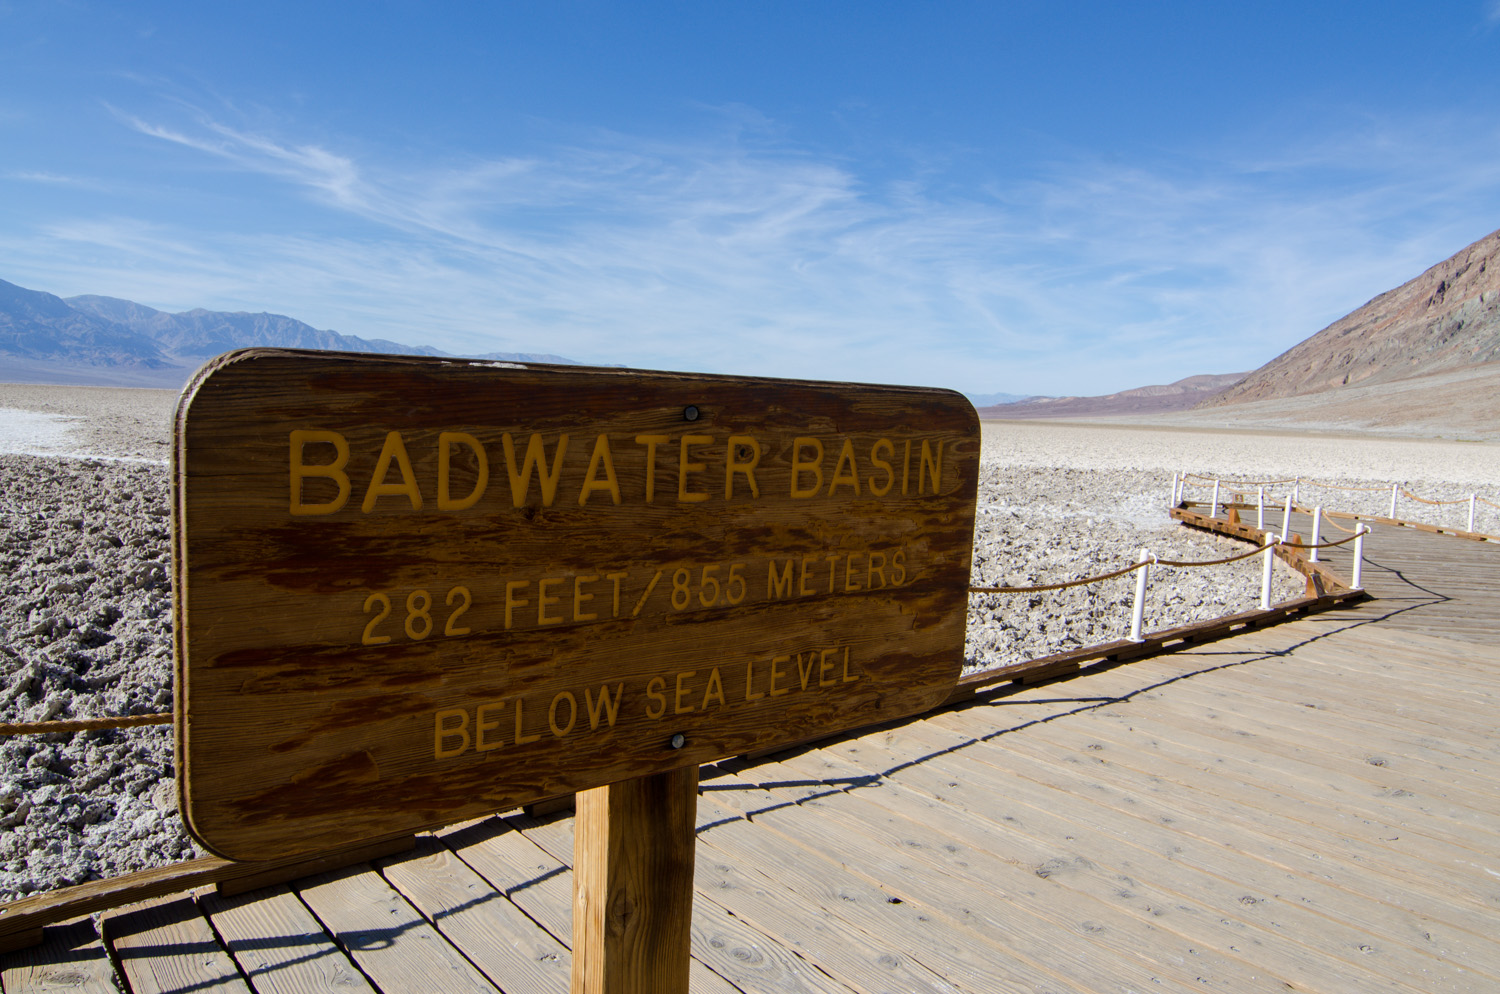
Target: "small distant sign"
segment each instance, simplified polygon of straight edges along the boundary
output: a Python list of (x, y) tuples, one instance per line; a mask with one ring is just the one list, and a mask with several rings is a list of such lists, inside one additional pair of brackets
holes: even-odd
[(540, 799), (921, 712), (944, 699), (961, 670), (980, 442), (977, 416), (960, 394), (942, 390), (253, 349), (219, 357), (188, 386), (178, 408), (174, 463), (179, 770), (186, 824), (207, 849), (235, 860), (263, 859), (445, 824)]

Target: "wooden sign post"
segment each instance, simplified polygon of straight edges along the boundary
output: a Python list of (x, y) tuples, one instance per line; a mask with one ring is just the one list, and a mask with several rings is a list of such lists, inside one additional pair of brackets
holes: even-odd
[[(691, 903), (692, 788), (700, 764), (924, 711), (944, 699), (961, 670), (979, 452), (978, 421), (969, 403), (951, 391), (615, 370), (255, 349), (220, 356), (189, 384), (178, 409), (174, 461), (178, 773), (185, 824), (206, 849), (231, 859), (265, 859), (434, 827), (564, 793), (579, 792), (579, 976), (604, 975), (671, 935), (685, 936)], [(633, 856), (620, 876), (617, 854), (641, 846), (641, 820), (661, 823), (661, 868), (639, 879)], [(687, 889), (669, 923), (640, 917), (637, 904), (667, 901), (657, 883), (680, 877), (685, 844)]]

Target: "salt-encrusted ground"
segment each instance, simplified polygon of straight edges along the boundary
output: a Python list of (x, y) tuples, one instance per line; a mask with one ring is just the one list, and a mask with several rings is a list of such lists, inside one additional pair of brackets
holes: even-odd
[[(0, 721), (19, 721), (154, 712), (171, 705), (171, 628), (168, 490), (164, 460), (173, 395), (163, 391), (0, 386)], [(1500, 445), (1020, 423), (986, 425), (974, 574), (975, 585), (1052, 582), (1099, 573), (1133, 561), (1143, 547), (1166, 559), (1216, 559), (1242, 546), (1180, 529), (1166, 515), (1172, 471), (1180, 467), (1260, 478), (1303, 477), (1375, 487), (1397, 480), (1424, 496), (1466, 497), (1472, 488), (1493, 498), (1500, 475)], [(177, 813), (168, 727), (0, 739), (0, 900), (194, 856)], [(993, 666), (1125, 635), (1134, 580), (1124, 577), (1103, 584), (1055, 593), (974, 597), (970, 603), (967, 666)], [(1155, 569), (1148, 597), (1148, 630), (1247, 609), (1258, 597), (1260, 567), (1254, 561), (1198, 570)], [(1327, 491), (1329, 505), (1388, 511), (1389, 490), (1363, 492)], [(1421, 509), (1423, 519), (1461, 525), (1468, 508)], [(1301, 592), (1301, 579), (1278, 566), (1278, 599)], [(1487, 512), (1480, 530), (1500, 531), (1499, 512)], [(1318, 491), (1303, 483), (1301, 501), (1315, 504)]]

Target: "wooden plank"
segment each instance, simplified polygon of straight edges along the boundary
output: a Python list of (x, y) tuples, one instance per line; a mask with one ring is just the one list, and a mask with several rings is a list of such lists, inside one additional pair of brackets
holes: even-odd
[[(720, 909), (694, 901), (690, 987), (695, 994), (739, 990), (750, 994), (806, 991), (821, 994), (843, 994), (845, 988), (833, 984), (815, 968)], [(572, 924), (572, 874), (568, 866), (499, 819), (462, 831), (441, 836), (457, 855), (499, 889), (507, 893), (520, 909), (565, 944), (570, 941)], [(538, 822), (572, 825), (573, 819), (550, 816)], [(571, 854), (571, 830), (557, 836), (567, 840), (563, 852)]]
[(234, 882), (247, 879), (259, 886), (359, 862), (412, 846), (411, 836), (390, 840), (381, 840), (309, 858), (305, 855), (253, 862), (236, 862), (214, 857), (201, 858), (51, 891), (0, 905), (0, 950), (22, 947), (24, 939), (40, 941), (40, 926), (108, 909), (218, 883), (225, 893), (239, 891)]
[[(1350, 683), (1339, 676), (1321, 674), (1294, 682), (1265, 668), (1253, 676), (1224, 672), (1212, 686), (1197, 687), (1190, 682), (1174, 691), (1174, 697), (1208, 708), (1232, 709), (1241, 728), (1292, 738), (1313, 749), (1337, 749), (1346, 754), (1358, 745), (1366, 763), (1387, 752), (1390, 760), (1372, 764), (1384, 769), (1411, 764), (1425, 777), (1441, 776), (1447, 784), (1488, 792), (1494, 784), (1472, 766), (1485, 755), (1470, 744), (1483, 733), (1482, 726), (1464, 721), (1461, 729), (1449, 724), (1446, 736), (1436, 737), (1430, 725), (1424, 726), (1416, 719), (1464, 710), (1462, 700), (1456, 700), (1452, 709), (1431, 712), (1414, 708), (1400, 696), (1405, 687), (1391, 689), (1389, 693), (1371, 693), (1363, 686), (1337, 703), (1380, 712), (1383, 734), (1378, 743), (1370, 738), (1369, 714), (1345, 713), (1324, 704)], [(1473, 708), (1476, 718), (1482, 713), (1494, 716), (1492, 706)], [(1295, 695), (1293, 700), (1268, 700), (1270, 694)], [(1457, 765), (1461, 760), (1470, 764), (1467, 770)], [(1491, 749), (1500, 749), (1500, 743), (1490, 741)]]
[(130, 990), (135, 994), (166, 994), (185, 991), (251, 994), (234, 961), (227, 955), (193, 899), (187, 896), (149, 901), (143, 905), (104, 916), (100, 927)]
[[(837, 861), (829, 861), (794, 838), (741, 820), (723, 818), (703, 838), (699, 888), (735, 909), (735, 915), (754, 915), (759, 925), (779, 935), (782, 943), (802, 943), (808, 908), (841, 927), (857, 929), (863, 940), (883, 946), (963, 989), (987, 991), (1025, 991), (1078, 988), (1057, 971), (1002, 944), (980, 930), (934, 917), (922, 902), (906, 902)], [(798, 866), (810, 868), (804, 872), (790, 872), (785, 862), (792, 853), (800, 853)], [(753, 903), (743, 897), (748, 890), (759, 899)]]
[(181, 669), (183, 819), (214, 853), (249, 860), (430, 827), (558, 795), (920, 712), (943, 700), (961, 667), (979, 452), (979, 426), (970, 404), (954, 391), (560, 367), (522, 368), (451, 360), (246, 350), (216, 359), (181, 400), (175, 474), (183, 589), (174, 604), (184, 639)]
[[(1172, 803), (1185, 792), (1181, 787), (1164, 799), (1160, 814), (1133, 795), (1107, 799), (1082, 784), (1066, 784), (1055, 790), (1037, 790), (1015, 775), (1015, 767), (988, 780), (954, 754), (901, 772), (915, 784), (926, 777), (931, 791), (941, 792), (944, 806), (983, 811), (1008, 833), (1055, 822), (1055, 848), (1037, 872), (1081, 882), (1118, 859), (1121, 875), (1104, 877), (1136, 898), (1146, 899), (1160, 886), (1185, 896), (1157, 895), (1149, 910), (1163, 926), (1193, 930), (1222, 916), (1266, 929), (1258, 944), (1253, 932), (1240, 935), (1232, 947), (1252, 953), (1255, 964), (1273, 970), (1320, 971), (1324, 968), (1284, 944), (1302, 942), (1348, 963), (1350, 976), (1372, 968), (1372, 953), (1399, 963), (1373, 967), (1379, 977), (1405, 976), (1407, 985), (1424, 990), (1437, 986), (1429, 977), (1448, 977), (1442, 988), (1464, 990), (1469, 982), (1447, 964), (1426, 961), (1449, 948), (1474, 967), (1475, 937), (1448, 927), (1449, 918), (1430, 919), (1398, 912), (1383, 903), (1388, 894), (1359, 901), (1322, 881), (1338, 870), (1325, 860), (1301, 875), (1283, 873), (1243, 855), (1259, 848), (1235, 829), (1233, 815), (1197, 819)], [(1215, 878), (1227, 884), (1218, 910), (1206, 909), (1203, 921), (1183, 918), (1200, 899), (1213, 893)], [(1366, 929), (1397, 941), (1371, 943), (1360, 935)], [(1328, 917), (1301, 921), (1302, 906)], [(954, 774), (958, 768), (970, 773), (961, 783)], [(1140, 846), (1160, 856), (1142, 859)], [(1422, 950), (1413, 966), (1411, 950)], [(1328, 920), (1348, 922), (1342, 929)], [(1106, 837), (1089, 839), (1102, 829)], [(1350, 983), (1360, 990), (1371, 985)]]
[(219, 881), (215, 888), (220, 895), (230, 896), (311, 876), (328, 871), (411, 850), (416, 844), (415, 836), (403, 835), (389, 840), (377, 840), (336, 853), (310, 859), (302, 858), (267, 867), (257, 872), (249, 872)]
[(1380, 811), (1399, 810), (1414, 818), (1423, 816), (1420, 831), (1434, 840), (1434, 846), (1453, 846), (1455, 837), (1474, 836), (1486, 840), (1496, 835), (1497, 814), (1471, 810), (1460, 802), (1472, 796), (1440, 782), (1422, 781), (1416, 773), (1372, 766), (1358, 757), (1345, 757), (1286, 741), (1277, 735), (1254, 734), (1236, 719), (1230, 728), (1218, 719), (1231, 713), (1193, 707), (1182, 701), (1141, 695), (1113, 712), (1118, 722), (1153, 722), (1156, 736), (1187, 746), (1195, 752), (1220, 755), (1222, 769), (1261, 785), (1281, 785), (1282, 792), (1313, 797), (1336, 797), (1343, 808), (1376, 817)]
[(311, 992), (374, 992), (364, 977), (296, 896), (283, 886), (273, 890), (227, 897), (207, 892), (199, 903), (237, 964), (258, 994), (307, 994)]
[(433, 839), (426, 839), (414, 854), (383, 863), (382, 874), (402, 895), (497, 986), (509, 994), (538, 994), (568, 988), (572, 955), (566, 946), (531, 919), (451, 851)]
[(91, 920), (85, 920), (46, 927), (38, 943), (29, 948), (5, 953), (0, 959), (0, 989), (7, 994), (39, 994), (43, 992), (65, 990), (86, 994), (117, 994), (114, 968)]
[(575, 994), (684, 994), (688, 991), (698, 768), (693, 766), (586, 790), (578, 794), (574, 851), (574, 909), (572, 986)]
[[(827, 909), (789, 908), (774, 896), (779, 887), (769, 887), (763, 882), (736, 887), (725, 884), (724, 866), (704, 867), (698, 881), (698, 908), (702, 908), (704, 899), (712, 902), (717, 920), (728, 914), (732, 919), (749, 923), (757, 932), (767, 934), (834, 979), (835, 984), (862, 990), (938, 991), (947, 989), (934, 972), (911, 957), (889, 956), (890, 947), (874, 941)], [(573, 824), (569, 819), (547, 819), (532, 823), (516, 817), (526, 836), (553, 854), (570, 850)], [(700, 799), (698, 808), (705, 838), (711, 841), (716, 830), (744, 820), (735, 813), (718, 807), (712, 800)], [(797, 876), (805, 872), (824, 873), (824, 867), (804, 871), (800, 864), (789, 862), (790, 854), (784, 854), (778, 867), (782, 875)]]
[[(1219, 842), (1299, 877), (1327, 880), (1367, 901), (1394, 901), (1425, 916), (1483, 936), (1492, 931), (1485, 923), (1493, 912), (1479, 909), (1474, 901), (1458, 898), (1448, 886), (1434, 883), (1434, 873), (1386, 852), (1372, 853), (1343, 833), (1280, 814), (1263, 791), (1237, 789), (1228, 778), (1217, 774), (1210, 759), (1198, 777), (1175, 781), (1159, 774), (1135, 772), (1119, 763), (1103, 768), (1088, 767), (1088, 777), (1078, 767), (1053, 753), (1034, 754), (1026, 741), (1011, 737), (991, 764), (1004, 772), (1009, 793), (1032, 798), (1033, 805), (1072, 806), (1071, 798), (1089, 796), (1092, 815), (1079, 809), (1079, 821), (1099, 816), (1101, 809), (1114, 810), (1127, 827), (1140, 820), (1150, 825), (1169, 824), (1199, 840)], [(896, 774), (903, 781), (934, 775), (913, 768)], [(1067, 753), (1076, 758), (1093, 754), (1075, 741)], [(1195, 850), (1173, 851), (1173, 858), (1191, 859)], [(974, 759), (988, 763), (987, 751), (976, 747)], [(1176, 769), (1167, 759), (1154, 760), (1163, 769)], [(1138, 837), (1138, 828), (1120, 828), (1130, 838)], [(945, 783), (956, 782), (946, 770)], [(1242, 866), (1228, 875), (1246, 872)]]
[(469, 866), (562, 944), (572, 949), (572, 884), (570, 867), (536, 845), (504, 819), (490, 819), (478, 825), (453, 833), (439, 832), (436, 836)]
[[(822, 853), (823, 858), (843, 865), (904, 903), (914, 903), (924, 913), (948, 923), (968, 925), (1016, 955), (1062, 974), (1067, 984), (1105, 990), (1191, 988), (1198, 977), (1210, 978), (1223, 989), (1246, 989), (1251, 976), (1242, 966), (1215, 950), (1193, 950), (1151, 923), (1131, 922), (1095, 901), (1039, 891), (1043, 882), (1032, 872), (989, 864), (981, 881), (930, 852), (946, 843), (932, 838), (928, 827), (912, 824), (911, 844), (889, 845), (871, 834), (871, 826), (811, 811), (824, 802), (812, 802), (797, 809), (773, 812), (757, 822)], [(1069, 952), (1059, 955), (1059, 936), (1069, 936)]]
[[(717, 827), (704, 834), (699, 892), (817, 964), (836, 979), (858, 990), (944, 992), (985, 980), (977, 990), (1026, 991), (1038, 974), (974, 936), (956, 936), (949, 927), (924, 918), (920, 907), (905, 905), (869, 882), (795, 844), (742, 820), (719, 818)], [(767, 864), (765, 851), (745, 846), (751, 840), (773, 840), (774, 864)]]
[(385, 992), (437, 990), (459, 994), (493, 994), (495, 987), (455, 948), (376, 873), (368, 867), (352, 867), (315, 877), (297, 889), (301, 898), (376, 987)]
[[(1035, 833), (1086, 859), (1080, 866), (1061, 861), (1058, 874), (1087, 875), (1106, 867), (1106, 881), (1130, 879), (1129, 891), (1149, 903), (1166, 926), (1211, 927), (1221, 912), (1211, 906), (1189, 922), (1177, 913), (1216, 894), (1218, 908), (1233, 909), (1234, 919), (1264, 931), (1259, 941), (1267, 944), (1256, 962), (1276, 960), (1284, 943), (1300, 944), (1348, 961), (1353, 972), (1369, 969), (1369, 958), (1360, 947), (1372, 936), (1385, 940), (1378, 947), (1393, 963), (1378, 969), (1381, 974), (1399, 977), (1421, 990), (1448, 969), (1427, 959), (1464, 959), (1468, 969), (1500, 971), (1494, 943), (1475, 944), (1475, 937), (1436, 919), (1393, 907), (1377, 886), (1361, 901), (1325, 879), (1332, 871), (1326, 864), (1301, 874), (1282, 873), (1245, 854), (1252, 851), (1229, 812), (1207, 824), (1208, 836), (1194, 830), (1199, 821), (1173, 804), (1173, 799), (1212, 787), (1200, 781), (1181, 782), (1160, 791), (1163, 814), (1153, 820), (1140, 794), (1132, 794), (1132, 815), (1112, 814), (1107, 804), (1079, 799), (1098, 796), (1098, 790), (1037, 788), (1014, 750), (1005, 750), (1005, 767), (986, 772), (989, 762), (964, 762), (964, 757), (987, 750), (978, 744), (943, 756), (928, 775), (941, 786), (960, 767), (969, 775), (961, 786), (945, 788), (947, 804), (982, 813), (1009, 833)], [(1090, 772), (1117, 754), (1108, 747), (1102, 752), (1088, 751)], [(1047, 861), (1060, 853), (1042, 848), (1033, 857)], [(1078, 750), (1092, 739), (1081, 735), (1073, 741)], [(1254, 936), (1242, 934), (1238, 944), (1244, 949)], [(1121, 876), (1107, 876), (1113, 865)], [(1253, 901), (1238, 900), (1248, 892)]]
[[(1050, 905), (1060, 900), (1045, 887), (1075, 892), (1181, 937), (1197, 948), (1215, 948), (1253, 955), (1256, 966), (1309, 989), (1328, 989), (1359, 982), (1361, 989), (1377, 989), (1382, 983), (1379, 973), (1352, 963), (1330, 964), (1302, 939), (1315, 936), (1325, 944), (1335, 938), (1355, 950), (1369, 935), (1285, 903), (1269, 914), (1273, 901), (1257, 901), (1253, 911), (1239, 914), (1244, 888), (1202, 873), (1185, 873), (1171, 858), (1157, 858), (1134, 842), (1107, 838), (1088, 823), (1066, 822), (1041, 812), (1021, 808), (998, 793), (950, 796), (942, 803), (890, 784), (877, 791), (856, 791), (811, 802), (830, 817), (880, 829), (880, 838), (889, 845), (922, 849), (975, 882), (989, 880), (1001, 887), (1019, 869), (1047, 881), (1037, 899)], [(947, 840), (936, 846), (925, 840), (920, 826), (933, 826)], [(957, 754), (944, 754), (942, 768), (967, 768)], [(784, 831), (796, 829), (796, 815), (786, 814), (787, 826), (772, 825)], [(1232, 921), (1221, 908), (1236, 908)], [(1206, 903), (1219, 895), (1221, 904)]]

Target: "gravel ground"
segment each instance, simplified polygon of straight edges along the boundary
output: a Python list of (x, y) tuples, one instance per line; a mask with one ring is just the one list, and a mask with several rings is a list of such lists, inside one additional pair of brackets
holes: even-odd
[[(154, 712), (171, 707), (171, 619), (168, 487), (164, 462), (172, 397), (167, 391), (0, 387), (0, 721), (21, 721)], [(1048, 583), (1096, 574), (1134, 561), (1143, 547), (1165, 559), (1216, 559), (1244, 546), (1181, 529), (1165, 514), (1174, 468), (1223, 473), (1236, 467), (1256, 478), (1319, 472), (1322, 481), (1379, 490), (1334, 492), (1328, 506), (1389, 510), (1389, 481), (1398, 480), (1422, 495), (1465, 499), (1478, 483), (1500, 479), (1500, 446), (1031, 423), (986, 424), (974, 571), (975, 585)], [(176, 812), (170, 729), (159, 727), (0, 739), (0, 900), (197, 856)], [(1122, 637), (1127, 633), (1134, 580), (1129, 576), (1087, 587), (1045, 594), (978, 596), (971, 600), (966, 666), (986, 668)], [(1147, 603), (1148, 630), (1248, 609), (1258, 600), (1260, 566), (1253, 561), (1203, 569), (1153, 568)], [(1278, 564), (1276, 598), (1300, 594), (1301, 578)], [(1467, 505), (1457, 509), (1420, 508), (1422, 521), (1467, 516)], [(1301, 501), (1314, 504), (1314, 491), (1303, 483)], [(1481, 530), (1500, 531), (1494, 512)]]

